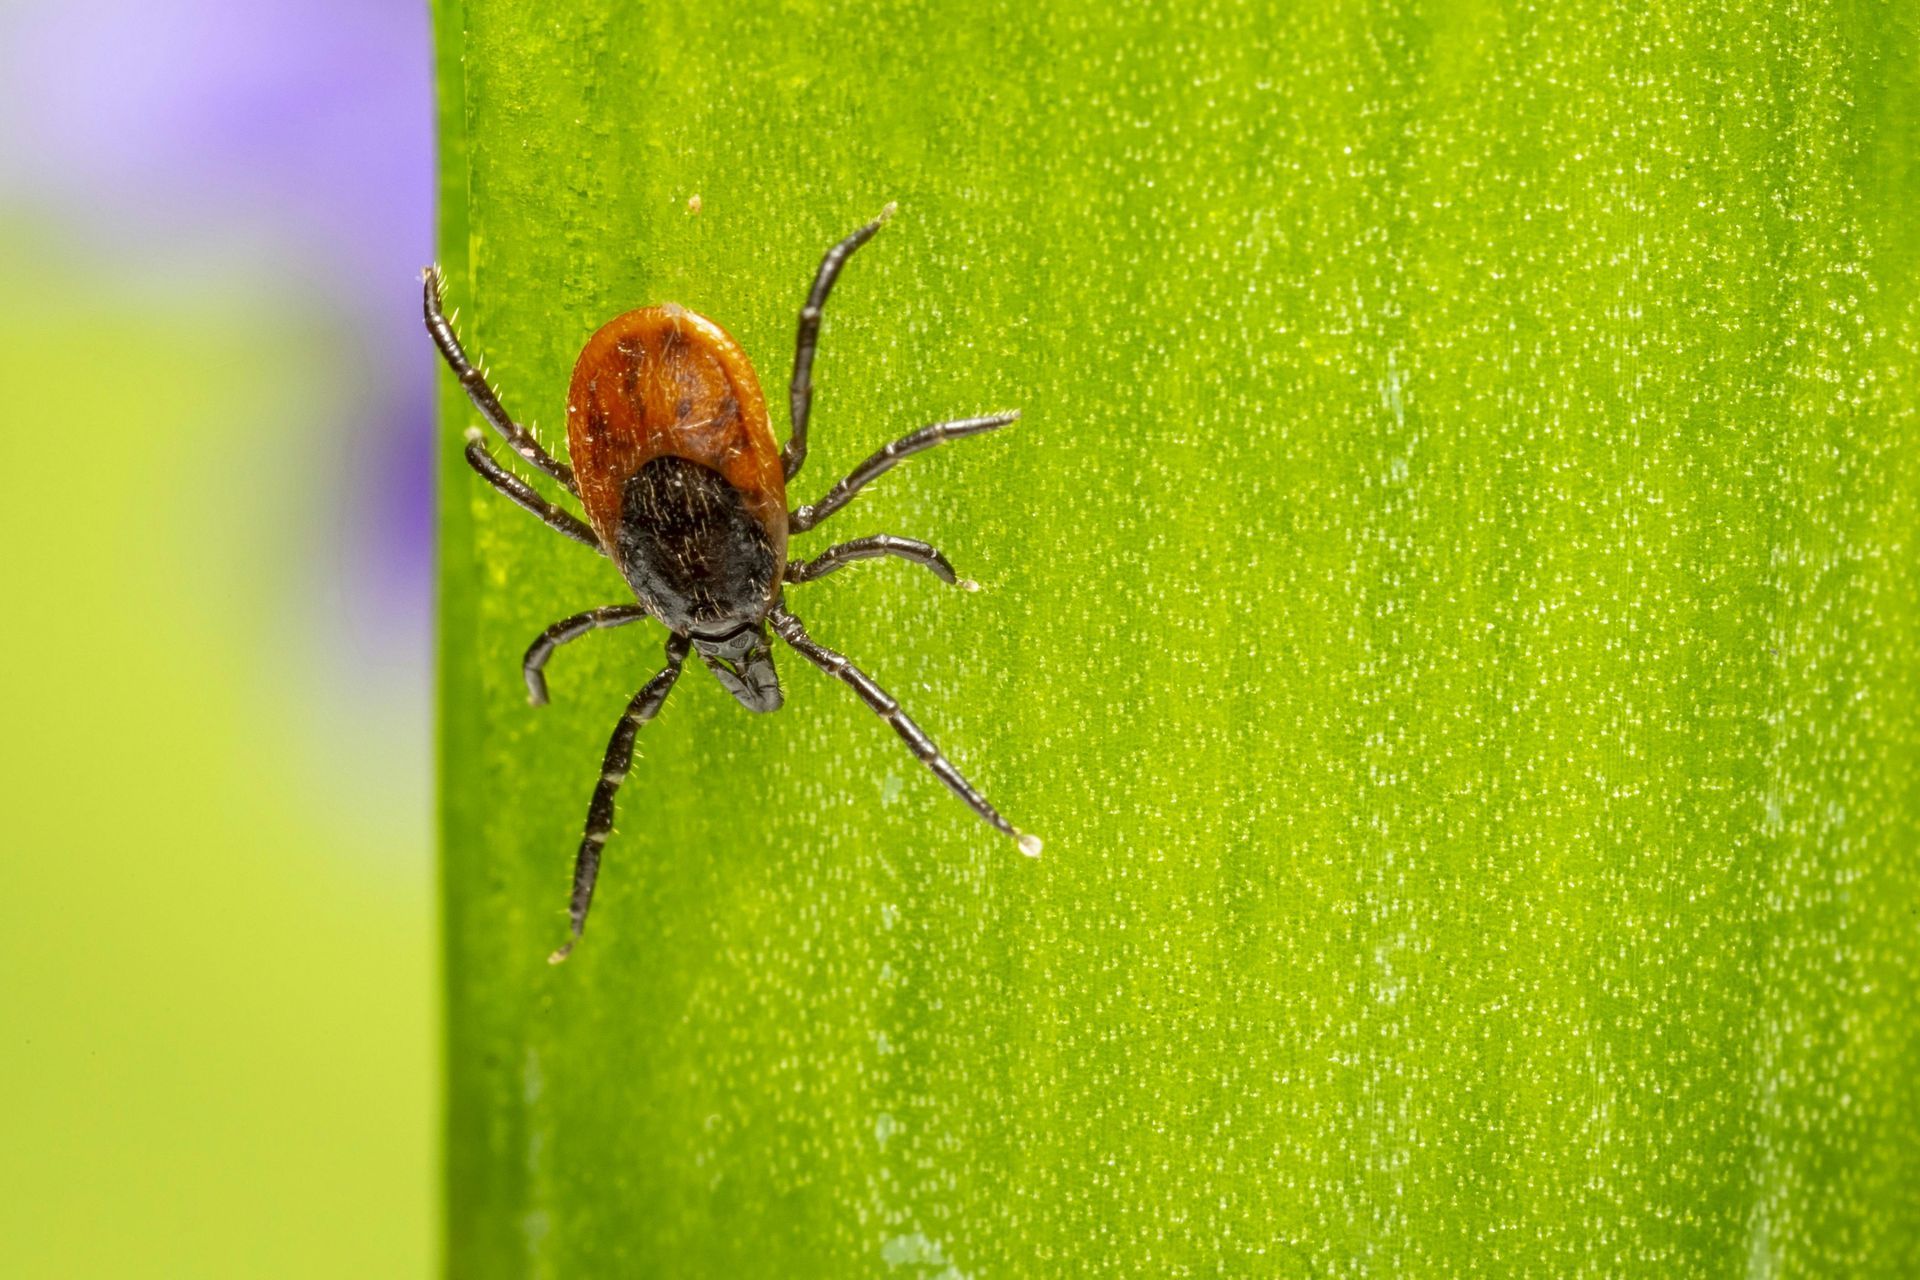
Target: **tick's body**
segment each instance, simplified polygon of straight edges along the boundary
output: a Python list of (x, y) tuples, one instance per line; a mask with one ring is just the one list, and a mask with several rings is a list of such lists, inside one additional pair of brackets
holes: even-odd
[(573, 937), (581, 936), (603, 847), (612, 831), (613, 798), (630, 765), (635, 735), (663, 704), (690, 650), (695, 651), (734, 697), (752, 711), (774, 711), (783, 703), (766, 626), (817, 666), (847, 683), (900, 734), (912, 751), (984, 819), (1036, 856), (1040, 841), (1013, 828), (957, 771), (889, 695), (845, 658), (814, 643), (783, 603), (782, 585), (816, 579), (855, 560), (892, 555), (924, 566), (949, 583), (957, 581), (946, 559), (925, 543), (881, 534), (832, 547), (811, 561), (788, 561), (788, 537), (824, 520), (899, 459), (950, 439), (1003, 426), (1017, 413), (932, 424), (872, 455), (816, 504), (788, 511), (785, 485), (805, 461), (812, 366), (822, 307), (846, 258), (877, 231), (886, 214), (828, 251), (803, 310), (790, 395), (793, 432), (784, 452), (776, 445), (758, 381), (748, 358), (720, 326), (677, 305), (627, 311), (594, 333), (576, 363), (568, 398), (569, 467), (554, 460), (504, 410), (479, 371), (467, 359), (441, 309), (439, 274), (427, 272), (426, 321), (433, 338), (481, 412), (522, 458), (562, 484), (586, 508), (586, 524), (548, 501), (489, 457), (477, 431), (468, 432), (467, 461), (489, 482), (563, 534), (611, 558), (640, 603), (597, 608), (556, 623), (533, 642), (523, 666), (533, 702), (546, 701), (544, 664), (556, 646), (594, 629), (653, 617), (668, 627), (667, 666), (635, 695), (609, 744), (576, 861), (571, 913)]
[(568, 401), (568, 443), (589, 521), (640, 600), (670, 629), (690, 634), (725, 632), (761, 620), (777, 598), (786, 556), (788, 524), (785, 475), (757, 378), (745, 355), (720, 326), (681, 307), (669, 306), (630, 311), (602, 327), (588, 342), (575, 366)]

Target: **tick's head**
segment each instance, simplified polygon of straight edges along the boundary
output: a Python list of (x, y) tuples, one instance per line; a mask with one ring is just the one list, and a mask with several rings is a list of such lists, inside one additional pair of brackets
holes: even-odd
[(692, 636), (695, 649), (722, 685), (747, 709), (757, 712), (771, 712), (781, 708), (783, 697), (764, 623), (752, 623), (720, 637)]

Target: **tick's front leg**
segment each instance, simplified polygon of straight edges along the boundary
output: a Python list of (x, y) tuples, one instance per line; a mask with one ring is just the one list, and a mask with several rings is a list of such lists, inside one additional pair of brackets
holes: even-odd
[(634, 743), (640, 727), (655, 717), (675, 682), (691, 646), (687, 637), (675, 635), (667, 641), (667, 666), (636, 693), (610, 739), (602, 764), (602, 774), (593, 793), (582, 841), (577, 852), (569, 909), (571, 938), (548, 957), (550, 963), (559, 964), (567, 958), (582, 934), (597, 881), (602, 849), (613, 832), (614, 799), (631, 766)]

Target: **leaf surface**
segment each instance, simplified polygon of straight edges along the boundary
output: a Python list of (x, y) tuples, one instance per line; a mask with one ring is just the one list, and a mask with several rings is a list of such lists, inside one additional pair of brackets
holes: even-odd
[(1029, 862), (967, 813), (844, 688), (784, 653), (785, 711), (750, 718), (695, 666), (642, 737), (585, 944), (556, 970), (570, 862), (607, 734), (662, 652), (652, 624), (584, 638), (553, 659), (551, 708), (526, 706), (519, 654), (556, 617), (627, 598), (616, 573), (478, 484), (454, 443), (474, 416), (446, 383), (444, 698), (451, 1271), (464, 1276), (1051, 1276), (1569, 1274), (1910, 1274), (1920, 1267), (1920, 822), (1920, 640), (1915, 599), (1918, 40), (1898, 6), (1205, 5), (654, 4), (441, 0), (446, 256), (464, 333), (513, 411), (558, 446), (571, 359), (598, 324), (629, 307), (674, 300), (725, 324), (782, 406), (796, 312), (822, 249), (894, 200), (900, 215), (851, 263), (827, 312), (803, 500), (921, 423), (1018, 405), (1020, 425), (908, 461), (796, 550), (877, 531), (929, 539), (986, 589), (965, 595), (902, 563), (871, 563), (788, 593), (819, 639), (867, 666), (1047, 855)]

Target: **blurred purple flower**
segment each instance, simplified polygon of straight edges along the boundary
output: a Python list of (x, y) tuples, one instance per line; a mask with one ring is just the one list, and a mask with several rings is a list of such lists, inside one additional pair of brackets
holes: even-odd
[(382, 0), (286, 0), (269, 6), (238, 0), (181, 0), (162, 6), (119, 0), (58, 0), (16, 7), (7, 17), (3, 67), (14, 109), (0, 118), (0, 181), (8, 191), (57, 201), (63, 213), (95, 218), (146, 240), (264, 218), (327, 255), (333, 269), (361, 277), (401, 260), (414, 267), (429, 242), (432, 160), (429, 30), (425, 7)]
[(427, 6), (380, 0), (181, 0), (165, 5), (119, 0), (34, 0), (0, 13), (0, 72), (10, 87), (0, 120), (0, 198), (12, 213), (51, 219), (81, 237), (110, 270), (196, 276), (225, 262), (270, 279), (277, 295), (296, 296), (303, 313), (329, 315), (350, 340), (337, 372), (356, 421), (342, 424), (343, 466), (332, 508), (347, 515), (326, 537), (344, 537), (341, 590), (348, 647), (384, 666), (405, 666), (424, 697), (431, 549), (432, 368), (417, 333), (416, 271), (430, 256), (433, 187), (431, 61)]

